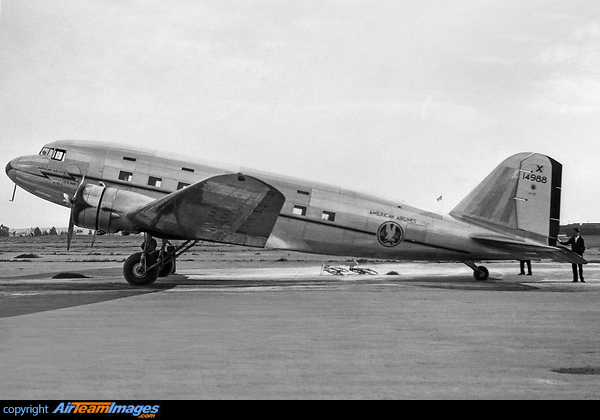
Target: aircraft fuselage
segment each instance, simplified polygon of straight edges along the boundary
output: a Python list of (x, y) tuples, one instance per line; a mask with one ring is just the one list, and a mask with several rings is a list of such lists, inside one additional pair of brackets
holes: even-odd
[(158, 151), (143, 150), (102, 143), (64, 140), (50, 143), (44, 147), (48, 154), (19, 157), (7, 165), (7, 173), (19, 186), (35, 195), (59, 205), (69, 206), (65, 196), (73, 196), (83, 177), (86, 181), (140, 194), (156, 199), (207, 178), (228, 173), (240, 173), (258, 178), (280, 191), (285, 197), (285, 201), (265, 247), (321, 254), (401, 260), (470, 261), (486, 259), (510, 259), (519, 257), (500, 253), (495, 249), (490, 250), (470, 238), (470, 234), (491, 232), (487, 229), (463, 222), (452, 217), (418, 209), (399, 202), (391, 201), (325, 184), (272, 174), (241, 167), (223, 165), (164, 154)]

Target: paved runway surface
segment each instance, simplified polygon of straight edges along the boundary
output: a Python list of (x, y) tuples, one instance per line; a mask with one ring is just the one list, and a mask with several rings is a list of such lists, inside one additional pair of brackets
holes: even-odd
[[(407, 264), (372, 265), (381, 275), (320, 275), (320, 266), (220, 269), (179, 268), (180, 274), (159, 280), (153, 287), (137, 288), (124, 283), (117, 263), (102, 269), (76, 271), (87, 278), (54, 279), (55, 272), (0, 279), (0, 394), (1, 398), (62, 399), (342, 399), (444, 399), (448, 398), (523, 399), (598, 399), (600, 395), (600, 267), (593, 263), (586, 267), (587, 283), (570, 283), (570, 265), (534, 262), (534, 276), (517, 276), (518, 264), (490, 263), (491, 280), (476, 283), (468, 267), (458, 264)], [(385, 275), (394, 269), (400, 275)]]

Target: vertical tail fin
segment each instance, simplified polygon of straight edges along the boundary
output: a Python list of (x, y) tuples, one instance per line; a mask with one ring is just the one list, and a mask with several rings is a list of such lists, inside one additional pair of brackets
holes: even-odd
[(450, 212), (451, 216), (494, 229), (537, 239), (554, 246), (559, 229), (562, 173), (562, 165), (550, 157), (535, 153), (519, 153), (506, 159)]

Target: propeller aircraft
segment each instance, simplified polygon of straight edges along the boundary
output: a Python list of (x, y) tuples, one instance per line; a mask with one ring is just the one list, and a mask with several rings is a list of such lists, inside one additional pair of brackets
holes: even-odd
[[(145, 234), (143, 250), (128, 257), (123, 266), (125, 280), (134, 285), (147, 285), (171, 273), (176, 259), (201, 241), (332, 255), (396, 260), (462, 262), (471, 268), (477, 280), (488, 280), (489, 272), (479, 261), (545, 259), (585, 265), (585, 259), (561, 245), (557, 240), (560, 218), (562, 164), (540, 153), (518, 153), (504, 160), (448, 214), (438, 214), (394, 201), (325, 184), (248, 169), (166, 154), (161, 152), (93, 141), (61, 140), (44, 145), (39, 154), (14, 158), (6, 165), (6, 173), (16, 185), (43, 199), (71, 209), (67, 246), (71, 245), (74, 225), (104, 233), (128, 232)], [(154, 238), (162, 239), (159, 249)]]

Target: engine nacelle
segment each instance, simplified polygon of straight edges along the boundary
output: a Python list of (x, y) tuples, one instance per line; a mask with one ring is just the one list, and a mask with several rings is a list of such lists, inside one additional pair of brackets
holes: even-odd
[(133, 232), (137, 231), (137, 227), (127, 219), (127, 212), (154, 201), (151, 197), (142, 194), (120, 189), (90, 184), (87, 184), (79, 194), (75, 198), (75, 202), (73, 206), (73, 216), (75, 225), (85, 228), (112, 233), (123, 231)]

